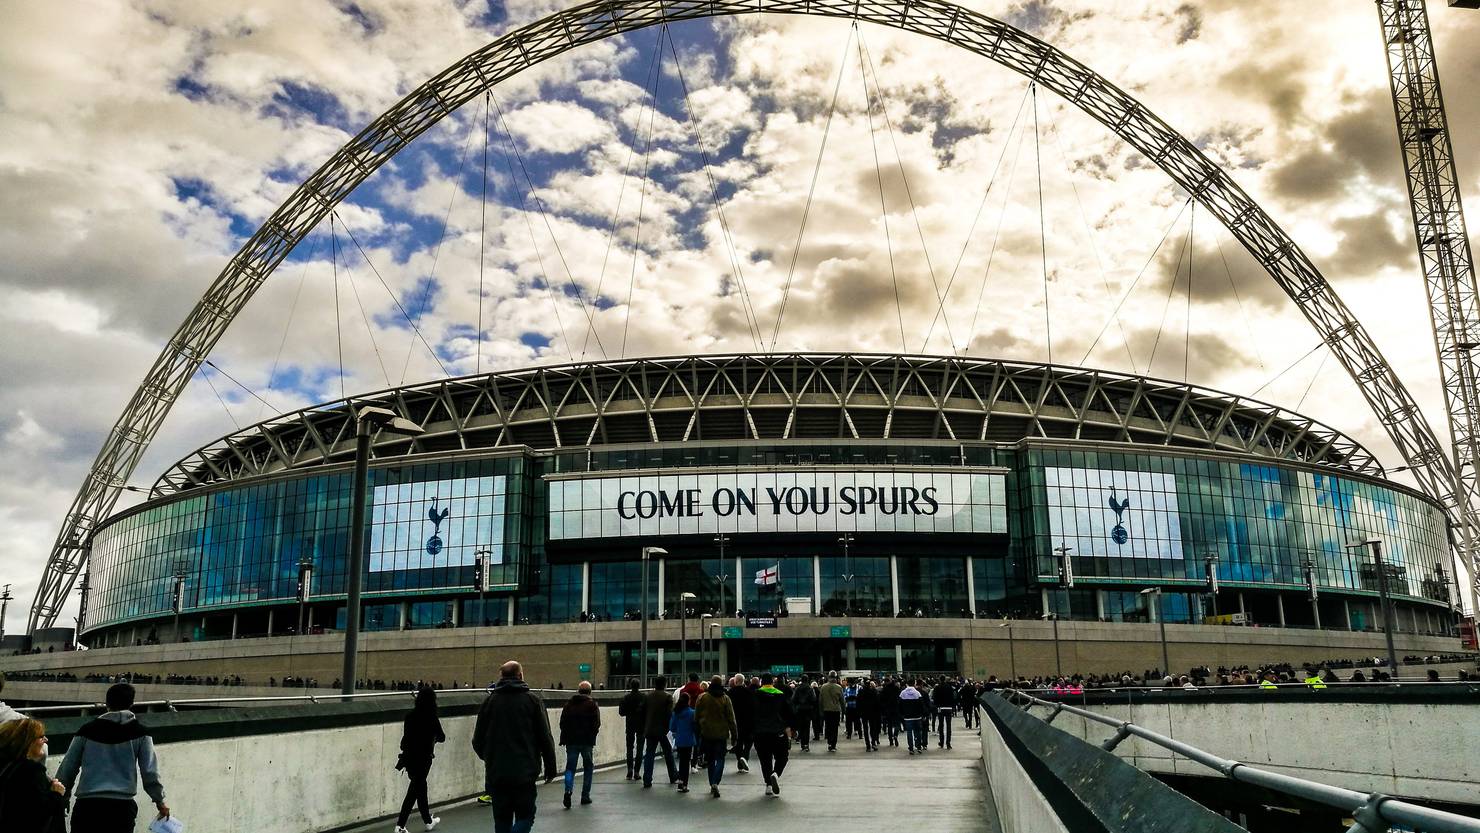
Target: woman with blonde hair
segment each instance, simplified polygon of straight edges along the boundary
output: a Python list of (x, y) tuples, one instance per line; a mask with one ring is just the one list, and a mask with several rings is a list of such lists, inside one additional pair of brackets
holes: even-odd
[(66, 804), (65, 789), (59, 781), (48, 776), (45, 767), (48, 750), (44, 724), (37, 720), (24, 718), (0, 723), (0, 827), (8, 831), (37, 831), (41, 833), (62, 833)]

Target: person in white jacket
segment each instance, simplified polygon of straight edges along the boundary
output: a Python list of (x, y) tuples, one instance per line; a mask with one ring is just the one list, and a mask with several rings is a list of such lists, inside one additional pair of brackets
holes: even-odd
[[(21, 719), (26, 717), (0, 700), (0, 723)], [(5, 680), (4, 674), (0, 672), (0, 692), (3, 692)]]

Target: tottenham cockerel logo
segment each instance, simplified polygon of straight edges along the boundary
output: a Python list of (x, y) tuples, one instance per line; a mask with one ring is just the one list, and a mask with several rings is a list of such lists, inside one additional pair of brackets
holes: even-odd
[(1107, 503), (1116, 516), (1116, 523), (1111, 530), (1110, 537), (1117, 545), (1125, 545), (1128, 540), (1128, 532), (1123, 524), (1124, 520), (1123, 514), (1127, 511), (1130, 503), (1129, 498), (1118, 500), (1113, 488)]
[(433, 533), (426, 542), (425, 549), (428, 554), (434, 556), (442, 551), (444, 543), (440, 535), (440, 525), (450, 514), (450, 509), (446, 508), (438, 510), (437, 506), (438, 498), (434, 496), (432, 500), (432, 505), (428, 512), (428, 517), (434, 526)]

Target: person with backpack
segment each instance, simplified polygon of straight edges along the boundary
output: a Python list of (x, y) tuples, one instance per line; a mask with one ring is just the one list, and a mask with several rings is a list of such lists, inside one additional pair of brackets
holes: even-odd
[(644, 736), (646, 700), (640, 689), (640, 682), (634, 678), (630, 684), (630, 689), (620, 702), (618, 715), (625, 719), (626, 762), (627, 766), (626, 780), (637, 780), (640, 776), (640, 763)]
[(723, 678), (715, 675), (695, 709), (700, 741), (706, 763), (711, 796), (715, 798), (721, 797), (719, 787), (722, 779), (729, 739), (738, 739), (739, 733), (733, 698), (727, 696)]
[(414, 804), (419, 811), (427, 831), (433, 830), (441, 819), (432, 815), (429, 808), (427, 781), (434, 757), (434, 746), (446, 740), (438, 715), (436, 693), (431, 687), (423, 685), (417, 690), (412, 711), (403, 719), (403, 734), (400, 744), (400, 753), (396, 768), (405, 771), (410, 780), (399, 813), (394, 833), (408, 833), (405, 828)]
[(795, 687), (791, 696), (791, 705), (794, 717), (794, 728), (799, 741), (801, 752), (809, 752), (809, 741), (812, 736), (812, 727), (813, 717), (817, 707), (817, 695), (808, 678), (805, 674)]
[(678, 755), (678, 770), (680, 774), (676, 790), (681, 793), (689, 793), (688, 780), (694, 750), (697, 745), (697, 730), (694, 710), (690, 705), (689, 693), (681, 690), (677, 696), (677, 700), (669, 720), (669, 731), (673, 738), (673, 743)]
[(0, 723), (0, 828), (9, 831), (34, 831), (38, 833), (63, 833), (66, 808), (65, 787), (57, 780), (48, 776), (45, 767), (48, 750), (44, 724), (36, 720), (20, 717)]
[(583, 681), (578, 684), (577, 693), (571, 697), (563, 709), (560, 719), (560, 734), (559, 745), (564, 746), (567, 752), (564, 779), (563, 806), (568, 810), (571, 806), (577, 762), (583, 765), (581, 806), (592, 804), (591, 791), (593, 776), (593, 756), (601, 723), (600, 710), (591, 695), (592, 688), (590, 682)]
[(170, 813), (158, 771), (158, 762), (151, 736), (131, 710), (135, 699), (135, 689), (125, 682), (110, 686), (105, 695), (106, 713), (78, 729), (66, 752), (56, 777), (74, 800), (71, 825), (73, 830), (91, 833), (133, 833), (137, 814), (135, 796), (139, 781), (157, 809), (159, 819), (169, 818)]

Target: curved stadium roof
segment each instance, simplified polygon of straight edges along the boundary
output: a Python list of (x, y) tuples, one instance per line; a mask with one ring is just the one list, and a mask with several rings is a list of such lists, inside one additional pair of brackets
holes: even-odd
[(1026, 439), (1079, 440), (1238, 453), (1371, 475), (1383, 474), (1375, 458), (1355, 440), (1314, 420), (1259, 401), (1185, 384), (1085, 368), (980, 358), (847, 353), (709, 355), (552, 365), (441, 380), (357, 396), (281, 415), (214, 441), (174, 464), (155, 482), (153, 496), (174, 494), (241, 479), (348, 462), (353, 458), (354, 429), (349, 406), (375, 405), (390, 408), (427, 429), (415, 439), (385, 434), (376, 437), (371, 454), (379, 460), (495, 448), (559, 448), (691, 441), (858, 440), (938, 440), (1011, 443)]

